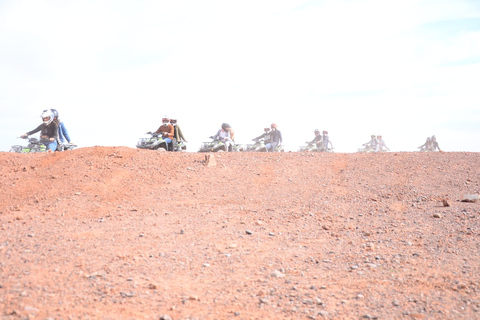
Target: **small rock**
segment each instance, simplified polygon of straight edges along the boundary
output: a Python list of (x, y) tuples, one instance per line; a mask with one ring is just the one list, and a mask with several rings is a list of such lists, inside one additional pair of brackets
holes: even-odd
[(210, 155), (210, 154), (206, 155), (205, 154), (205, 158), (204, 165), (208, 167), (212, 167), (216, 166), (216, 162), (215, 157)]
[(469, 202), (473, 203), (478, 201), (480, 199), (479, 195), (473, 194), (471, 195), (465, 195), (461, 201), (464, 202)]
[(330, 313), (324, 310), (321, 310), (318, 314), (324, 318), (328, 318), (329, 314)]
[(260, 303), (267, 304), (271, 303), (269, 301), (269, 300), (262, 298), (259, 299)]
[(444, 207), (450, 207), (450, 205), (446, 199), (442, 199), (442, 203)]
[(269, 236), (275, 236), (275, 233), (271, 232), (270, 231)]
[(435, 218), (442, 218), (442, 215), (439, 213), (434, 213), (433, 216)]
[(262, 290), (260, 290), (257, 294), (257, 296), (262, 297), (266, 295), (266, 291)]
[(35, 313), (39, 312), (39, 309), (29, 306), (25, 306), (25, 308), (24, 308), (26, 312), (31, 313)]
[(467, 287), (465, 284), (461, 283), (456, 287), (459, 289), (466, 289)]
[(164, 315), (160, 316), (159, 320), (172, 320), (172, 318), (168, 315)]
[(244, 231), (247, 232), (245, 233), (249, 235), (253, 234), (253, 232), (249, 230)]
[(281, 272), (277, 270), (276, 270), (272, 272), (271, 275), (272, 277), (279, 278), (286, 277), (284, 276), (286, 275)]
[(398, 300), (394, 299), (392, 302), (393, 305), (396, 306), (400, 306), (400, 304)]

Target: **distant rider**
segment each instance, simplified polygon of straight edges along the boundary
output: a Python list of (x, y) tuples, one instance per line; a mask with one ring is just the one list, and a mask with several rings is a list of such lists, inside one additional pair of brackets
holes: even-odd
[(170, 119), (170, 122), (174, 128), (174, 136), (173, 141), (174, 151), (178, 151), (176, 150), (176, 146), (177, 142), (181, 142), (182, 141), (187, 142), (184, 136), (180, 127), (177, 123), (177, 119)]
[(433, 151), (433, 147), (432, 145), (431, 138), (429, 137), (427, 137), (426, 141), (423, 145), (418, 147), (419, 148), (421, 152), (426, 151), (428, 152)]
[(330, 144), (331, 149), (333, 149), (333, 146), (330, 140), (329, 139), (328, 131), (323, 131), (323, 139), (322, 137), (323, 143), (323, 150), (321, 151), (327, 151), (329, 150), (328, 145)]
[[(58, 139), (57, 141), (58, 145), (58, 149), (62, 150), (61, 145), (65, 144), (65, 140), (66, 141), (70, 144), (76, 144), (72, 142), (68, 132), (63, 121), (61, 120), (60, 120), (58, 111), (55, 109), (50, 109), (54, 116), (54, 122), (56, 122), (58, 126)], [(42, 112), (46, 112), (49, 110), (45, 110)]]
[(377, 151), (378, 143), (375, 135), (371, 135), (371, 140), (368, 142), (363, 144), (363, 147), (364, 145), (366, 150), (367, 148), (373, 151)]
[(386, 145), (382, 138), (382, 135), (377, 135), (377, 153), (378, 151), (382, 152), (385, 151), (384, 149), (388, 150), (386, 151), (390, 151), (390, 150)]
[(437, 148), (440, 152), (444, 152), (440, 149), (438, 142), (436, 141), (436, 137), (434, 134), (431, 138), (432, 147), (432, 151), (436, 151)]
[(281, 146), (283, 140), (281, 132), (277, 129), (277, 125), (274, 123), (272, 123), (271, 126), (272, 131), (271, 136), (271, 140), (266, 145), (267, 152), (273, 152), (277, 149), (276, 148)]
[(21, 135), (22, 138), (26, 138), (31, 135), (40, 131), (40, 141), (45, 145), (48, 150), (48, 152), (52, 152), (56, 150), (58, 145), (57, 143), (58, 133), (58, 126), (56, 122), (54, 122), (54, 115), (51, 110), (47, 110), (41, 114), (41, 116), (43, 123), (33, 130)]
[(221, 130), (220, 128), (215, 135), (211, 137), (215, 140), (219, 140), (223, 142), (225, 146), (225, 151), (230, 152), (228, 151), (233, 151), (234, 139), (234, 133), (230, 125), (224, 122), (221, 126)]
[(315, 136), (313, 140), (309, 142), (310, 146), (311, 144), (315, 144), (318, 150), (321, 150), (323, 146), (323, 138), (321, 134), (320, 136), (320, 131), (319, 129), (315, 129), (314, 132)]
[(161, 134), (163, 138), (167, 145), (167, 151), (173, 151), (174, 146), (173, 148), (172, 144), (174, 136), (174, 128), (172, 124), (170, 124), (170, 119), (166, 117), (162, 118), (162, 125), (154, 132), (157, 134)]
[(265, 142), (270, 142), (271, 135), (270, 128), (271, 127), (265, 127), (264, 129), (264, 133), (261, 135), (251, 140), (254, 141), (258, 141), (262, 139), (264, 139)]

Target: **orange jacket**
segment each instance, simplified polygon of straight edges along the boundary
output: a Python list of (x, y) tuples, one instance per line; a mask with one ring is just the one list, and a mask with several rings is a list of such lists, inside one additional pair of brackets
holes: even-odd
[(173, 125), (169, 124), (165, 125), (161, 125), (157, 130), (155, 133), (162, 133), (162, 136), (165, 138), (171, 138), (171, 140), (174, 136), (174, 129)]

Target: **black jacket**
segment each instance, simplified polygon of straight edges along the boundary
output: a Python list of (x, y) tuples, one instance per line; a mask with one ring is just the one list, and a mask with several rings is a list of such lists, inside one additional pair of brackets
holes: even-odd
[(42, 124), (40, 125), (35, 129), (26, 133), (27, 135), (31, 135), (40, 131), (41, 131), (41, 136), (46, 136), (49, 138), (53, 138), (56, 140), (58, 137), (58, 125), (53, 121), (48, 125)]

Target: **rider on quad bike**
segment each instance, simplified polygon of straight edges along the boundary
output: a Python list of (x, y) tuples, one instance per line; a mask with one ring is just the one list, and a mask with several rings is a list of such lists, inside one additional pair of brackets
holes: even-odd
[(222, 141), (225, 145), (225, 151), (229, 152), (233, 151), (234, 141), (234, 132), (229, 124), (225, 123), (221, 124), (221, 129), (218, 130), (216, 134), (212, 137), (214, 140), (218, 140)]
[(314, 132), (315, 136), (313, 140), (308, 143), (311, 144), (315, 144), (318, 150), (321, 150), (323, 146), (323, 138), (321, 134), (320, 136), (320, 131), (319, 129), (315, 129)]
[(186, 149), (186, 145), (182, 142), (188, 143), (187, 142), (180, 127), (177, 123), (177, 119), (170, 118), (170, 122), (174, 128), (174, 135), (173, 142), (174, 150), (172, 151), (180, 151), (180, 149)]
[(163, 119), (162, 117), (162, 125), (153, 133), (157, 134), (161, 134), (163, 138), (167, 145), (167, 151), (174, 151), (173, 141), (174, 135), (174, 128), (172, 124), (170, 124), (170, 120), (168, 117), (164, 117)]
[(26, 138), (30, 135), (40, 131), (41, 133), (40, 137), (41, 141), (46, 147), (50, 153), (57, 150), (58, 126), (56, 122), (54, 122), (54, 115), (51, 110), (47, 110), (41, 114), (41, 116), (43, 123), (38, 126), (37, 128), (22, 135), (21, 136), (22, 138)]
[(281, 146), (283, 140), (282, 136), (281, 131), (277, 129), (277, 125), (273, 122), (271, 125), (271, 135), (270, 140), (266, 145), (267, 152), (273, 152), (277, 150), (277, 148)]

